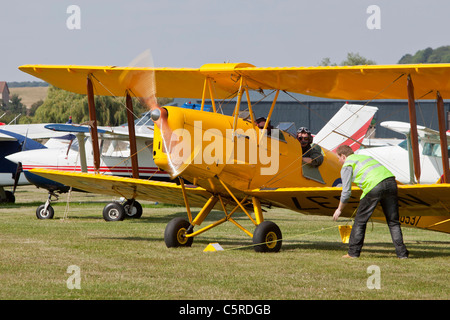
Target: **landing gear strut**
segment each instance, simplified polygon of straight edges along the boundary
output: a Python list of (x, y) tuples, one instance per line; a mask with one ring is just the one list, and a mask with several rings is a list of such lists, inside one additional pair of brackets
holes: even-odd
[[(193, 218), (190, 211), (187, 195), (184, 188), (184, 184), (181, 183), (184, 199), (188, 215), (189, 221), (182, 218), (176, 218), (170, 221), (166, 227), (164, 235), (165, 244), (168, 248), (175, 247), (191, 247), (194, 237), (227, 221), (231, 222), (253, 239), (254, 249), (257, 252), (276, 252), (280, 251), (282, 244), (282, 234), (280, 229), (274, 222), (268, 221), (264, 221), (260, 202), (258, 198), (252, 197), (251, 202), (255, 215), (255, 219), (248, 213), (247, 209), (250, 204), (247, 200), (249, 196), (245, 196), (240, 202), (227, 186), (219, 179), (225, 189), (237, 205), (229, 214), (224, 203), (224, 199), (220, 194), (211, 196), (197, 215)], [(214, 207), (219, 200), (225, 215), (225, 217), (213, 223), (194, 232), (194, 226), (199, 226)], [(239, 208), (246, 214), (256, 227), (253, 234), (237, 222), (232, 216)]]

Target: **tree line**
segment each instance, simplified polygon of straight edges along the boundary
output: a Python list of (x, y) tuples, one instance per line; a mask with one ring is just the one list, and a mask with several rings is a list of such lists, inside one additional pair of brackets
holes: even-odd
[[(12, 94), (9, 106), (3, 106), (0, 115), (6, 113), (1, 121), (7, 123), (13, 119), (16, 115), (21, 114), (17, 123), (66, 123), (71, 116), (72, 122), (80, 124), (89, 121), (89, 112), (87, 95), (78, 94), (63, 90), (50, 85), (48, 90), (46, 100), (41, 100), (33, 104), (31, 108), (27, 110), (25, 105), (22, 104), (21, 99), (17, 94)], [(95, 96), (96, 116), (98, 125), (103, 126), (116, 126), (127, 123), (127, 119), (125, 97), (99, 96)], [(136, 119), (143, 113), (148, 110), (147, 106), (142, 103), (137, 98), (133, 98), (133, 110)], [(158, 99), (158, 103), (163, 104), (169, 103), (173, 99)]]
[[(450, 46), (442, 46), (435, 49), (433, 49), (430, 47), (422, 50), (418, 50), (414, 55), (408, 53), (403, 56), (396, 64), (408, 64), (431, 63), (450, 63)], [(344, 66), (359, 65), (373, 65), (378, 64), (374, 61), (366, 58), (357, 53), (351, 52), (347, 54), (347, 58), (338, 65)], [(321, 66), (336, 66), (339, 64), (332, 63), (329, 57), (324, 57), (319, 64)]]
[[(0, 121), (7, 123), (13, 119), (19, 114), (21, 115), (17, 123), (65, 123), (71, 116), (74, 123), (82, 123), (89, 120), (87, 96), (73, 93), (59, 89), (53, 86), (49, 86), (47, 96), (45, 100), (36, 102), (32, 107), (28, 109), (23, 105), (19, 96), (14, 93), (11, 97), (11, 102), (8, 107), (7, 105), (0, 106)], [(125, 97), (95, 96), (96, 112), (97, 120), (99, 125), (116, 126), (127, 122), (125, 103)], [(450, 63), (450, 46), (443, 46), (435, 49), (429, 48), (417, 51), (414, 55), (410, 54), (405, 54), (398, 62), (398, 64), (423, 63)], [(348, 65), (373, 65), (377, 63), (362, 56), (358, 53), (351, 52), (347, 54), (347, 58), (339, 64), (343, 66)], [(146, 106), (140, 103), (139, 99), (133, 98), (134, 113), (138, 117), (147, 110)], [(8, 83), (9, 87), (20, 86), (42, 86), (49, 85), (44, 82), (34, 81), (33, 82), (17, 83)], [(338, 64), (331, 62), (330, 58), (323, 58), (319, 65), (324, 66), (334, 66)], [(158, 100), (158, 102), (163, 105), (169, 103), (171, 99)]]

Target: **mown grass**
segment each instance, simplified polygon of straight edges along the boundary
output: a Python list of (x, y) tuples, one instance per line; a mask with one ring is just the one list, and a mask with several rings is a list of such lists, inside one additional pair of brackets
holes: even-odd
[[(307, 216), (285, 210), (272, 209), (267, 212), (265, 218), (279, 224), (284, 238), (282, 250), (275, 254), (260, 254), (253, 251), (250, 238), (229, 222), (195, 238), (192, 248), (167, 249), (162, 238), (166, 224), (176, 216), (186, 217), (184, 208), (143, 203), (144, 213), (141, 219), (118, 222), (105, 222), (101, 214), (104, 204), (112, 199), (104, 196), (72, 193), (67, 218), (63, 219), (66, 208), (66, 195), (55, 206), (55, 218), (51, 220), (38, 220), (35, 216), (35, 207), (47, 198), (45, 192), (29, 187), (22, 187), (16, 194), (16, 205), (0, 205), (0, 299), (165, 299), (219, 299), (287, 299), (450, 299), (449, 268), (450, 242), (449, 235), (413, 229), (403, 229), (406, 244), (411, 253), (409, 260), (400, 260), (396, 258), (387, 227), (383, 224), (369, 226), (361, 258), (349, 260), (341, 259), (348, 246), (341, 243), (336, 223), (328, 217)], [(368, 274), (367, 267), (377, 265), (381, 272), (381, 289), (368, 289), (367, 284)], [(66, 281), (72, 275), (66, 272), (71, 264), (80, 267), (81, 289), (68, 289)], [(225, 250), (220, 252), (204, 253), (203, 249), (211, 242), (218, 242)], [(214, 211), (203, 224), (221, 218), (220, 213)], [(238, 216), (237, 220), (252, 231), (249, 222), (242, 216)]]

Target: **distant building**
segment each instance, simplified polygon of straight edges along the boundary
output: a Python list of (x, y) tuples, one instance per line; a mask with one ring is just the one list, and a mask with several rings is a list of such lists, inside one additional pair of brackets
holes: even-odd
[(0, 81), (0, 104), (3, 105), (7, 105), (9, 104), (10, 96), (10, 92), (7, 83), (4, 81)]
[[(347, 101), (338, 99), (329, 99), (297, 94), (291, 94), (289, 96), (280, 92), (275, 109), (271, 118), (272, 125), (276, 126), (281, 122), (291, 122), (295, 123), (296, 128), (303, 126), (308, 127), (313, 133), (317, 133)], [(368, 103), (369, 106), (375, 106), (379, 109), (375, 115), (373, 121), (374, 128), (377, 134), (371, 138), (395, 138), (404, 139), (404, 136), (400, 134), (380, 126), (381, 122), (391, 120), (409, 122), (408, 100), (373, 100)], [(418, 124), (428, 127), (438, 131), (438, 121), (436, 104), (436, 100), (416, 100), (416, 114)], [(260, 95), (251, 93), (252, 108), (256, 118), (262, 116), (266, 116), (269, 112), (274, 94), (262, 100)], [(221, 110), (224, 114), (231, 115), (234, 109), (235, 103), (223, 103)], [(444, 110), (448, 117), (447, 129), (450, 129), (450, 100), (444, 100)], [(173, 100), (175, 105), (181, 105), (187, 101), (192, 101), (192, 103), (201, 103), (201, 100), (193, 99), (180, 99), (178, 98)], [(241, 111), (245, 110), (247, 106), (246, 100), (244, 95), (241, 107)], [(348, 103), (360, 104), (364, 105), (368, 101), (348, 101)], [(217, 108), (221, 101), (216, 101)], [(206, 103), (210, 104), (209, 99)]]

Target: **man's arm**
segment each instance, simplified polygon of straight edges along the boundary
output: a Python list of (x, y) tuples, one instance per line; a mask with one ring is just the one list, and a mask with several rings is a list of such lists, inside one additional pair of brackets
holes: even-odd
[(317, 167), (321, 165), (323, 162), (324, 158), (320, 148), (318, 145), (313, 145), (308, 153), (308, 157), (310, 158), (310, 161), (304, 161), (312, 165)]
[(335, 221), (338, 219), (346, 205), (346, 204), (350, 198), (351, 194), (351, 187), (353, 170), (351, 166), (346, 166), (341, 169), (342, 190), (340, 200), (338, 207), (333, 215), (333, 220)]

